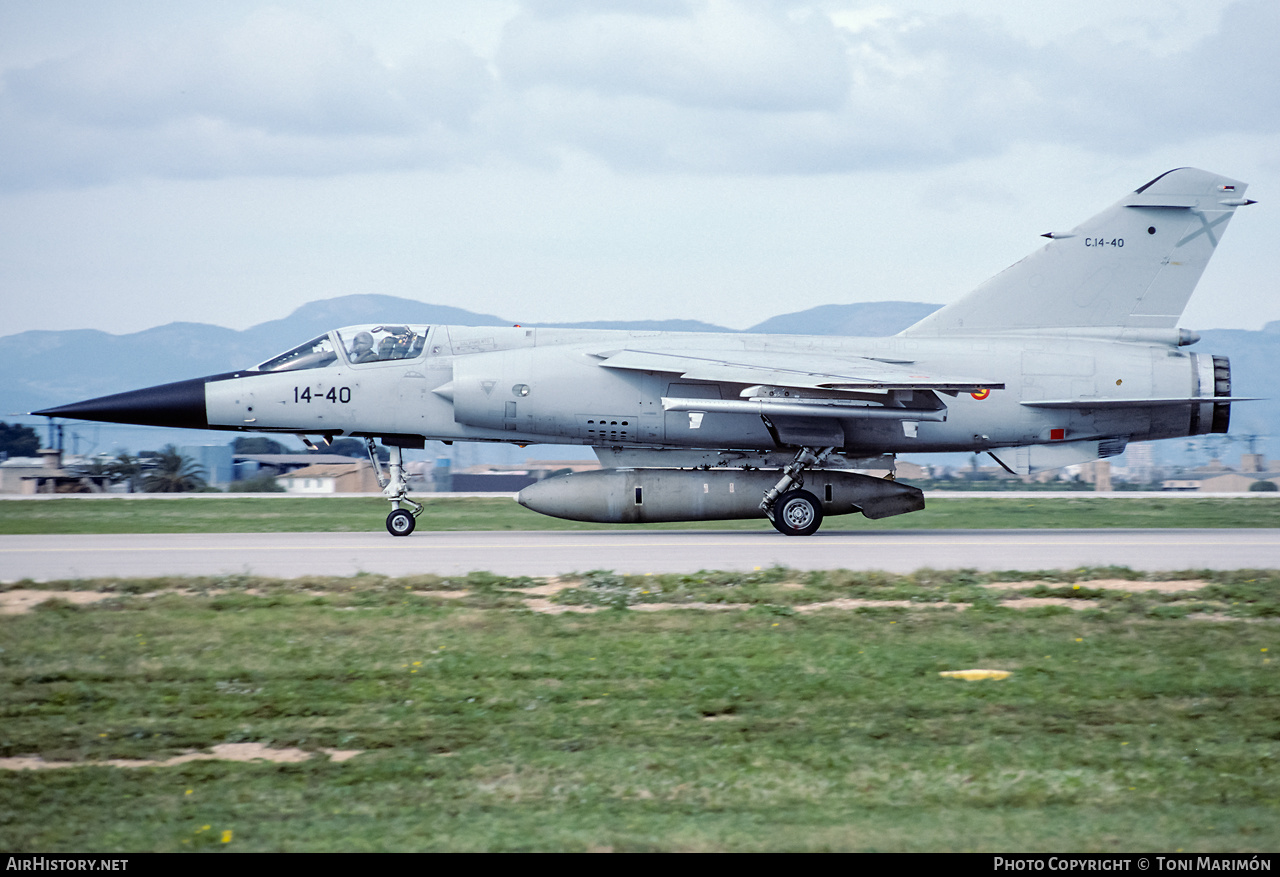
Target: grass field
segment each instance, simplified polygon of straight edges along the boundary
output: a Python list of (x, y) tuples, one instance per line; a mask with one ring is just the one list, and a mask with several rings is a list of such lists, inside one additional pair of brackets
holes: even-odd
[[(599, 570), (559, 584), (490, 576), (265, 580), (245, 578), (68, 582), (28, 614), (0, 616), (0, 756), (39, 755), (75, 768), (0, 772), (0, 847), (11, 851), (282, 850), (1021, 850), (1268, 851), (1280, 847), (1280, 687), (1273, 657), (1280, 649), (1280, 571), (1186, 572), (1143, 576), (1122, 569), (1016, 574), (924, 571), (911, 575), (772, 571), (625, 578)], [(295, 763), (196, 761), (168, 767), (108, 767), (108, 758), (161, 759), (232, 742), (301, 749), (312, 757)], [(1013, 671), (1007, 679), (967, 682), (937, 675), (966, 667)], [(108, 592), (100, 602), (80, 606), (71, 599), (86, 588)], [(329, 748), (361, 752), (341, 763), (321, 753)]]
[[(389, 507), (382, 498), (271, 498), (236, 496), (195, 496), (178, 499), (87, 499), (9, 500), (0, 503), (0, 534), (88, 533), (368, 531), (380, 529)], [(866, 530), (1136, 527), (1280, 527), (1280, 498), (1169, 499), (1076, 497), (1070, 498), (1038, 498), (1031, 494), (1024, 498), (987, 498), (972, 495), (931, 499), (926, 510), (876, 521), (857, 515), (830, 518), (825, 526)], [(596, 525), (561, 520), (534, 513), (505, 498), (427, 498), (427, 510), (418, 520), (419, 530), (519, 530), (633, 528), (662, 529), (770, 529), (767, 520), (633, 525)]]

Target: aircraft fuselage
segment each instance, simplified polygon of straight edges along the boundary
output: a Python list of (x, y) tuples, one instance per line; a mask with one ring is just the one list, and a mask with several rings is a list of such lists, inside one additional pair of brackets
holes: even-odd
[[(672, 373), (601, 368), (601, 352), (636, 346), (728, 360), (747, 352), (869, 358), (926, 370), (947, 370), (1001, 381), (1005, 389), (937, 396), (945, 407), (945, 420), (871, 419), (861, 415), (892, 391), (867, 390), (867, 407), (811, 425), (841, 440), (828, 442), (852, 454), (965, 451), (1121, 437), (1132, 442), (1207, 433), (1214, 422), (1213, 358), (1168, 344), (1028, 335), (931, 338), (849, 338), (436, 326), (429, 329), (422, 353), (414, 359), (353, 364), (340, 357), (325, 367), (276, 372), (240, 372), (208, 379), (203, 388), (209, 429), (340, 435), (405, 435), (431, 440), (773, 450), (780, 443), (758, 412), (664, 410), (663, 398), (717, 401), (741, 401), (742, 383), (690, 380)], [(1075, 400), (1071, 407), (1040, 407), (1023, 403), (1050, 403)], [(1163, 404), (1123, 405), (1124, 400), (1171, 400)]]

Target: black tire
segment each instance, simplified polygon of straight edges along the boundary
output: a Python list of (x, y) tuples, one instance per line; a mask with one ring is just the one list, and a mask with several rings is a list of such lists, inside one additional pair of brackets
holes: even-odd
[(408, 536), (415, 530), (416, 521), (413, 515), (404, 509), (396, 509), (389, 514), (386, 521), (386, 526), (389, 533), (394, 536)]
[(792, 490), (779, 497), (774, 506), (772, 523), (779, 532), (791, 536), (810, 536), (818, 530), (823, 520), (823, 513), (820, 501), (811, 493), (801, 490)]

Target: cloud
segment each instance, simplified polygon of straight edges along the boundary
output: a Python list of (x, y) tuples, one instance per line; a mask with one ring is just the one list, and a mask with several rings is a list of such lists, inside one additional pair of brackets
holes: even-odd
[(389, 75), (368, 50), (328, 23), (283, 10), (269, 9), (253, 13), (242, 25), (221, 33), (187, 32), (161, 40), (95, 45), (69, 57), (54, 59), (6, 75), (6, 92), (20, 106), (33, 113), (50, 115), (71, 123), (122, 128), (162, 125), (176, 118), (201, 116), (270, 133), (337, 135), (354, 132), (387, 133), (405, 129), (406, 109), (392, 90)]
[(575, 14), (520, 14), (508, 24), (496, 61), (505, 81), (514, 87), (553, 86), (607, 96), (650, 97), (682, 107), (772, 112), (839, 109), (848, 94), (849, 74), (843, 43), (830, 19), (815, 12), (795, 19), (756, 5), (709, 0), (683, 8), (662, 4), (657, 11), (630, 11), (627, 4), (613, 3), (600, 10), (583, 4)]
[(1280, 56), (1251, 35), (1280, 33), (1280, 7), (1265, 0), (1252, 0), (1228, 6), (1218, 30), (1179, 52), (1156, 53), (1130, 42), (1114, 41), (1108, 33), (1092, 28), (1037, 48), (1013, 38), (983, 20), (962, 15), (936, 19), (909, 29), (889, 41), (900, 60), (914, 61), (937, 86), (930, 88), (917, 71), (901, 77), (908, 108), (914, 105), (946, 129), (968, 132), (995, 149), (1013, 141), (1074, 144), (1099, 153), (1122, 154), (1223, 133), (1265, 133), (1280, 130), (1280, 97), (1270, 84), (1280, 78)]
[[(992, 20), (968, 13), (941, 16), (880, 14), (842, 32), (818, 25), (816, 12), (793, 18), (761, 4), (738, 5), (730, 12), (717, 2), (689, 3), (683, 13), (577, 12), (552, 18), (527, 15), (511, 21), (496, 60), (505, 82), (523, 90), (528, 112), (537, 116), (541, 136), (596, 155), (617, 167), (692, 172), (817, 173), (926, 166), (998, 154), (1019, 143), (1071, 144), (1100, 154), (1127, 155), (1223, 133), (1269, 133), (1280, 129), (1280, 93), (1269, 86), (1280, 77), (1280, 55), (1250, 35), (1280, 33), (1280, 7), (1262, 0), (1232, 4), (1217, 31), (1179, 51), (1161, 52), (1090, 29), (1035, 45)], [(761, 86), (786, 78), (787, 86)]]
[(139, 175), (192, 178), (238, 175), (318, 175), (447, 164), (476, 154), (475, 138), (465, 132), (471, 117), (490, 97), (492, 78), (484, 62), (457, 43), (431, 43), (401, 67), (389, 67), (369, 48), (329, 22), (285, 10), (256, 11), (237, 26), (218, 31), (193, 30), (125, 42), (95, 44), (75, 54), (4, 72), (0, 115), (6, 134), (0, 148), (0, 184), (9, 188), (88, 184)]
[(472, 127), (475, 117), (493, 102), (496, 92), (496, 83), (487, 63), (458, 42), (443, 42), (417, 54), (397, 71), (396, 86), (406, 103), (416, 114), (440, 121), (459, 129)]
[(331, 21), (287, 9), (262, 9), (229, 26), (199, 22), (186, 30), (144, 31), (128, 40), (102, 39), (82, 50), (3, 71), (0, 103), (0, 188), (88, 184), (133, 176), (323, 175), (482, 163), (498, 155), (536, 164), (565, 151), (583, 152), (619, 169), (655, 172), (799, 174), (934, 165), (999, 154), (1020, 143), (1070, 144), (1101, 154), (1132, 154), (1219, 133), (1273, 133), (1280, 129), (1280, 58), (1266, 38), (1280, 31), (1280, 6), (1269, 0), (1242, 0), (1228, 7), (1216, 32), (1165, 52), (1088, 29), (1033, 44), (992, 19), (969, 13), (940, 16), (885, 12), (852, 20), (818, 3), (709, 0), (527, 0), (506, 24), (490, 60), (458, 42), (434, 39), (395, 64)]

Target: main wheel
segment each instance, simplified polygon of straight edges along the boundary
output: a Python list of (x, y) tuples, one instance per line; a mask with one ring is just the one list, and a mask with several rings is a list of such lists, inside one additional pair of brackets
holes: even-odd
[(819, 529), (823, 519), (823, 512), (819, 501), (815, 495), (803, 490), (794, 490), (783, 494), (774, 505), (772, 523), (779, 532), (791, 536), (810, 536)]
[(402, 509), (398, 509), (391, 512), (386, 519), (386, 528), (392, 536), (408, 536), (415, 530), (416, 521), (412, 514)]

